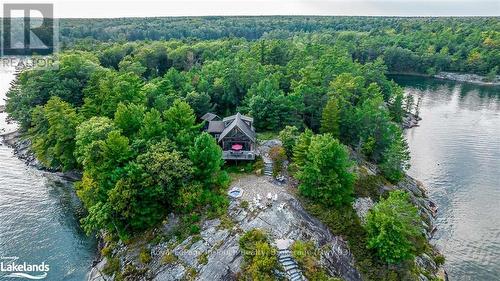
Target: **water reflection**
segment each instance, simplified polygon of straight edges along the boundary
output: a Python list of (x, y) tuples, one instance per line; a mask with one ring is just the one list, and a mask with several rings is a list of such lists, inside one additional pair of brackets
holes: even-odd
[(418, 127), (406, 132), (412, 156), (410, 174), (422, 181), (429, 189), (429, 194), (440, 206), (437, 221), (438, 230), (435, 242), (447, 257), (447, 264), (452, 280), (497, 280), (500, 275), (500, 264), (497, 260), (500, 256), (500, 205), (500, 130), (500, 88), (479, 86), (432, 79), (409, 77), (393, 77), (397, 82), (405, 87), (405, 91), (422, 98), (420, 114), (423, 119)]

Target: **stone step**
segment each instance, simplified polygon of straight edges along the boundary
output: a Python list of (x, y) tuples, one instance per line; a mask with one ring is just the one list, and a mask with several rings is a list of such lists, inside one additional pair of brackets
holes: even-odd
[(291, 255), (288, 255), (284, 256), (280, 256), (278, 257), (280, 261), (284, 261), (291, 260), (293, 261), (293, 257), (289, 256)]
[(278, 256), (280, 259), (288, 258), (292, 258), (291, 254), (287, 253), (289, 254), (282, 254)]
[(290, 272), (294, 270), (298, 270), (298, 266), (296, 264), (292, 264), (294, 265), (284, 266), (284, 268), (286, 272)]

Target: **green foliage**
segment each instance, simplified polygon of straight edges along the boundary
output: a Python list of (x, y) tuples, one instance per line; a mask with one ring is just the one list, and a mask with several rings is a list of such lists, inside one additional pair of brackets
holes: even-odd
[(293, 150), (298, 138), (299, 134), (298, 128), (294, 126), (287, 126), (282, 130), (281, 130), (279, 134), (279, 138), (282, 142), (283, 147), (285, 150), (288, 158), (292, 158), (293, 154)]
[(139, 137), (144, 140), (148, 141), (153, 142), (157, 141), (165, 137), (165, 126), (161, 116), (160, 112), (153, 107), (151, 110), (145, 113), (141, 127), (139, 130)]
[(213, 184), (217, 184), (218, 175), (224, 162), (222, 158), (222, 150), (216, 142), (214, 137), (207, 133), (202, 133), (201, 135), (197, 136), (189, 152), (189, 157), (194, 166), (194, 177), (208, 186)]
[(445, 259), (446, 260), (444, 255), (439, 254), (434, 257), (434, 263), (435, 261), (436, 265), (441, 266), (445, 263)]
[(276, 250), (271, 246), (265, 233), (258, 229), (252, 229), (244, 234), (239, 240), (240, 249), (243, 255), (245, 263), (244, 267), (243, 276), (244, 280), (275, 280), (273, 270), (277, 268), (278, 264)]
[(356, 196), (359, 197), (369, 197), (373, 200), (377, 201), (380, 196), (380, 192), (382, 188), (386, 183), (385, 177), (378, 175), (358, 174), (354, 187)]
[(421, 234), (421, 219), (418, 214), (417, 208), (410, 203), (408, 194), (402, 191), (397, 190), (390, 193), (388, 198), (380, 200), (369, 213), (367, 216), (366, 228), (368, 236), (368, 247), (376, 250), (380, 258), (389, 263), (396, 263), (413, 258), (415, 254), (415, 247), (412, 242)]
[(302, 133), (301, 133), (296, 141), (295, 145), (293, 148), (293, 161), (296, 166), (300, 167), (304, 167), (307, 159), (307, 155), (313, 134), (311, 130), (307, 129)]
[(197, 117), (201, 117), (202, 116), (206, 113), (212, 111), (211, 96), (206, 93), (199, 93), (194, 91), (189, 93), (186, 96), (186, 101), (193, 109)]
[(29, 71), (23, 71), (18, 78), (18, 87), (12, 87), (7, 94), (9, 101), (6, 106), (9, 114), (19, 122), (23, 130), (27, 130), (32, 126), (37, 124), (32, 124), (31, 119), (33, 110), (38, 106), (44, 106), (51, 97), (58, 97), (63, 101), (67, 102), (73, 107), (79, 107), (83, 102), (83, 89), (86, 87), (91, 76), (96, 71), (102, 69), (99, 65), (95, 55), (87, 52), (75, 51), (58, 55), (59, 68), (54, 70), (38, 69), (33, 69)]
[(103, 273), (109, 276), (111, 276), (115, 273), (117, 273), (120, 269), (120, 261), (118, 258), (114, 257), (108, 259), (106, 264), (104, 268), (103, 269)]
[(119, 103), (114, 116), (114, 122), (116, 126), (120, 129), (124, 135), (130, 138), (134, 136), (139, 130), (142, 126), (145, 112), (145, 107), (141, 105), (132, 104), (126, 105), (122, 103)]
[(167, 110), (163, 113), (165, 122), (165, 130), (169, 139), (173, 140), (177, 146), (180, 150), (185, 151), (193, 142), (194, 138), (198, 132), (200, 126), (196, 125), (196, 118), (193, 109), (185, 102), (178, 99), (174, 101), (173, 105)]
[(205, 253), (202, 253), (198, 258), (198, 263), (202, 265), (204, 265), (208, 263), (208, 255), (205, 251)]
[(109, 70), (95, 71), (88, 83), (87, 87), (83, 89), (84, 95), (84, 103), (82, 107), (82, 112), (86, 117), (90, 117), (98, 115), (105, 116), (111, 118), (117, 109), (119, 104), (122, 103), (126, 105), (131, 104), (143, 104), (145, 100), (145, 96), (141, 90), (143, 83), (139, 77), (130, 73), (119, 73)]
[(375, 254), (367, 245), (367, 232), (360, 222), (355, 210), (350, 206), (343, 206), (339, 208), (330, 208), (321, 203), (308, 200), (302, 200), (303, 205), (308, 213), (314, 216), (324, 223), (332, 232), (343, 237), (347, 241), (349, 248), (355, 259), (357, 267), (362, 274), (363, 279), (384, 281), (387, 280), (406, 280), (408, 268), (405, 264), (400, 264), (399, 267), (390, 267)]
[[(375, 61), (382, 56), (387, 66), (385, 70), (396, 72), (414, 72), (425, 73), (429, 68), (438, 71), (449, 71), (472, 72), (485, 74), (498, 65), (499, 56), (497, 50), (500, 45), (498, 20), (494, 17), (437, 17), (433, 18), (355, 17), (337, 17), (295, 16), (293, 17), (238, 17), (168, 18), (164, 17), (152, 18), (146, 22), (140, 18), (111, 19), (96, 21), (92, 19), (62, 19), (60, 23), (62, 45), (84, 49), (93, 49), (101, 42), (121, 42), (112, 48), (107, 48), (99, 52), (99, 61), (106, 66), (120, 69), (125, 72), (131, 71), (147, 77), (158, 77), (163, 75), (170, 66), (183, 71), (194, 67), (208, 57), (220, 57), (227, 45), (234, 46), (231, 42), (210, 45), (211, 42), (224, 41), (235, 36), (240, 38), (234, 40), (259, 40), (247, 50), (254, 61), (263, 65), (284, 66), (294, 60), (295, 51), (289, 39), (293, 38), (311, 50), (317, 50), (306, 44), (318, 41), (327, 44), (349, 47), (349, 53), (354, 59), (363, 63)], [(196, 46), (173, 48), (154, 42), (170, 38), (184, 40), (196, 39)], [(121, 43), (125, 38), (128, 42), (146, 40), (146, 48), (138, 50), (135, 43)], [(251, 65), (240, 70), (252, 70)], [(304, 55), (301, 60), (307, 59)]]
[(410, 159), (407, 142), (399, 131), (399, 129), (394, 125), (389, 128), (397, 132), (393, 134), (394, 138), (389, 145), (383, 154), (383, 159), (379, 166), (385, 177), (392, 182), (397, 182), (402, 179), (405, 175), (405, 171), (411, 167), (409, 163)]
[(308, 280), (327, 281), (333, 281), (338, 280), (331, 277), (327, 274), (326, 270), (321, 267), (319, 263), (319, 254), (315, 247), (314, 243), (310, 241), (308, 242), (304, 242), (300, 240), (296, 240), (291, 246), (291, 252), (293, 257), (297, 262), (301, 269), (302, 269), (305, 276)]
[(278, 175), (283, 171), (284, 165), (285, 162), (287, 158), (285, 150), (282, 146), (273, 146), (269, 151), (269, 155), (273, 162), (273, 176), (277, 176)]
[(174, 254), (169, 251), (168, 251), (163, 255), (162, 260), (162, 264), (167, 265), (172, 264), (178, 260), (178, 259)]
[(338, 138), (340, 132), (339, 129), (340, 114), (337, 101), (333, 98), (330, 98), (325, 106), (322, 113), (321, 126), (321, 133), (330, 133), (334, 137)]
[(292, 95), (286, 96), (284, 92), (279, 87), (279, 80), (274, 76), (269, 79), (264, 79), (250, 88), (244, 102), (246, 111), (250, 115), (254, 117), (255, 125), (258, 130), (264, 130), (277, 131), (287, 125), (291, 125), (300, 124), (300, 113), (296, 110), (300, 108), (300, 99)]
[(328, 206), (338, 206), (352, 202), (353, 186), (355, 179), (355, 174), (350, 171), (353, 164), (349, 159), (349, 155), (346, 148), (330, 135), (325, 135), (317, 135), (312, 137), (310, 144), (305, 155), (305, 159), (297, 174), (297, 178), (300, 182), (299, 189), (302, 194), (307, 197), (318, 200)]
[(152, 259), (150, 251), (147, 249), (142, 249), (139, 254), (139, 261), (144, 264), (148, 264), (151, 260)]
[(44, 107), (39, 106), (34, 109), (32, 118), (35, 125), (29, 131), (30, 136), (33, 143), (32, 146), (37, 158), (46, 166), (52, 168), (59, 168), (63, 170), (69, 170), (75, 168), (77, 164), (73, 155), (75, 148), (75, 142), (76, 128), (81, 121), (75, 110), (71, 105), (63, 101), (59, 97), (53, 96)]
[[(291, 18), (254, 18), (265, 25), (247, 27), (248, 19), (240, 18), (228, 26), (226, 18), (174, 19), (154, 19), (145, 25), (158, 24), (145, 33), (143, 25), (125, 30), (106, 20), (96, 23), (100, 28), (98, 40), (75, 41), (81, 34), (67, 26), (82, 24), (85, 20), (63, 21), (63, 39), (68, 49), (58, 54), (59, 68), (52, 70), (26, 70), (19, 76), (18, 85), (8, 92), (7, 110), (30, 134), (37, 157), (48, 166), (58, 169), (82, 169), (83, 177), (76, 185), (78, 193), (89, 213), (82, 221), (86, 232), (102, 228), (125, 237), (161, 222), (166, 213), (204, 212), (209, 217), (215, 217), (225, 213), (228, 202), (224, 189), (231, 179), (221, 168), (220, 149), (210, 135), (202, 134), (196, 117), (212, 110), (222, 117), (241, 109), (253, 116), (257, 130), (269, 130), (265, 135), (275, 138), (279, 130), (286, 154), (292, 161), (291, 171), (305, 172), (306, 163), (313, 163), (321, 172), (310, 169), (303, 174), (306, 194), (315, 198), (327, 198), (329, 203), (347, 202), (352, 192), (348, 170), (348, 165), (337, 164), (335, 153), (315, 147), (320, 156), (309, 153), (314, 131), (328, 131), (379, 165), (385, 176), (393, 181), (399, 180), (408, 166), (408, 154), (402, 133), (398, 126), (406, 100), (402, 100), (402, 90), (385, 76), (386, 72), (407, 69), (406, 61), (400, 65), (395, 59), (411, 59), (417, 71), (424, 72), (431, 68), (439, 71), (448, 67), (458, 70), (471, 70), (480, 73), (493, 71), (498, 61), (493, 51), (498, 44), (498, 36), (490, 31), (478, 32), (480, 28), (467, 20), (450, 19), (422, 21), (418, 19), (332, 18), (311, 17), (307, 22)], [(437, 34), (442, 33), (454, 42), (457, 38), (445, 28), (445, 23), (464, 38), (472, 39), (452, 48), (438, 39), (409, 40), (407, 31), (416, 26), (416, 32)], [(253, 40), (237, 38), (205, 41), (195, 40), (161, 40), (188, 34), (200, 38), (213, 38), (229, 34), (246, 37)], [(253, 172), (252, 162), (241, 166), (227, 165), (227, 171)], [(220, 30), (213, 33), (200, 32), (197, 23), (212, 31), (216, 22)], [(95, 25), (89, 26), (88, 36), (94, 37)], [(116, 34), (129, 43), (114, 42)], [(475, 26), (471, 34), (462, 32), (470, 26)], [(121, 23), (135, 23), (133, 19), (120, 19)], [(495, 25), (487, 19), (480, 19), (487, 26)], [(284, 30), (276, 31), (274, 26), (285, 26)], [(297, 131), (310, 127), (301, 136)], [(166, 31), (162, 21), (167, 21), (169, 27)], [(314, 32), (328, 28), (328, 33)], [(314, 178), (314, 173), (328, 176)], [(154, 41), (137, 41), (147, 37)], [(309, 30), (308, 35), (297, 30)], [(328, 142), (327, 147), (339, 147)]]
[(76, 128), (75, 145), (75, 150), (74, 155), (76, 159), (79, 164), (84, 164), (84, 159), (89, 159), (91, 151), (90, 150), (90, 146), (93, 141), (101, 140), (105, 140), (110, 132), (116, 130), (116, 128), (113, 123), (109, 118), (105, 117), (93, 117), (83, 122)]

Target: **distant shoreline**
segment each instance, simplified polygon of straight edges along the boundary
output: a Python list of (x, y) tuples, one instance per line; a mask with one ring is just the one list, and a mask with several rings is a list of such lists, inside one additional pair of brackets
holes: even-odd
[(389, 72), (386, 74), (391, 75), (414, 76), (421, 77), (432, 78), (451, 81), (467, 83), (484, 86), (500, 86), (500, 79), (499, 75), (493, 82), (488, 82), (484, 81), (485, 77), (480, 75), (474, 74), (463, 73), (449, 72), (441, 72), (434, 75), (430, 75), (421, 73), (413, 72)]

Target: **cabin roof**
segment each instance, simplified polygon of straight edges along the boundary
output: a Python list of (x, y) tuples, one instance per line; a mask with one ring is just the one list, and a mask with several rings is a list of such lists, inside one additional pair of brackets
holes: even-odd
[(244, 134), (254, 142), (255, 142), (255, 133), (254, 129), (245, 122), (243, 120), (249, 121), (252, 122), (253, 118), (241, 115), (242, 114), (238, 113), (237, 114), (223, 119), (223, 122), (230, 121), (228, 120), (234, 119), (229, 126), (226, 127), (222, 132), (219, 137), (218, 141), (220, 141), (230, 132), (236, 127), (240, 129)]
[(225, 122), (235, 119), (239, 114), (239, 118), (242, 120), (248, 121), (252, 123), (253, 123), (253, 118), (251, 117), (246, 116), (242, 115), (238, 112), (237, 114), (223, 118), (223, 120), (221, 121)]
[(201, 119), (209, 122), (212, 121), (216, 120), (220, 120), (220, 117), (213, 113), (207, 112), (209, 113), (204, 114), (201, 118)]
[(208, 125), (208, 127), (207, 132), (212, 133), (219, 133), (223, 132), (224, 128), (224, 122), (222, 121), (210, 121)]

